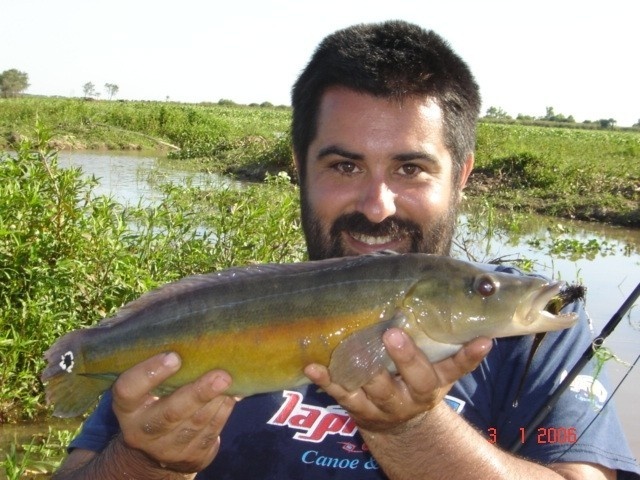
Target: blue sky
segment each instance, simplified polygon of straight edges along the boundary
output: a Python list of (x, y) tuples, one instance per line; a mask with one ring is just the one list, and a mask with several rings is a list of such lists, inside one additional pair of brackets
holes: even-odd
[(640, 54), (637, 22), (640, 17), (640, 3), (636, 0), (581, 1), (567, 0), (510, 1), (504, 0), (326, 0), (315, 2), (299, 0), (173, 0), (91, 0), (2, 0), (2, 27), (0, 31), (0, 72), (13, 67), (29, 74), (31, 94), (81, 96), (83, 84), (91, 81), (105, 98), (104, 83), (119, 85), (117, 98), (195, 102), (228, 99), (241, 103), (270, 101), (275, 104), (289, 104), (290, 87), (318, 43), (328, 33), (354, 23), (399, 19), (411, 21), (441, 33), (470, 65), (480, 85), (483, 98), (483, 113), (490, 106), (500, 107), (513, 116), (520, 114), (542, 116), (549, 105), (558, 113), (574, 116), (577, 121), (615, 118), (620, 126), (630, 125), (640, 120)]

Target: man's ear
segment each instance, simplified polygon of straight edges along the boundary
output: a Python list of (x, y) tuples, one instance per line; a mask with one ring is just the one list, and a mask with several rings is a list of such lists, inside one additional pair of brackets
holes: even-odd
[(474, 153), (469, 153), (466, 159), (461, 168), (459, 179), (459, 186), (461, 191), (465, 187), (470, 174), (473, 169), (474, 163)]

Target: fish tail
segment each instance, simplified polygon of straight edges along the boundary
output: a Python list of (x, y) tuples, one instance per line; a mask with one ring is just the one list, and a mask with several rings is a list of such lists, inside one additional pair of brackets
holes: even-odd
[(48, 405), (54, 405), (53, 415), (60, 417), (72, 417), (80, 415), (93, 405), (101, 393), (110, 387), (115, 378), (90, 376), (83, 374), (84, 368), (84, 361), (82, 353), (79, 347), (86, 331), (80, 330), (71, 332), (61, 338), (50, 348), (45, 352), (44, 356), (47, 362), (47, 366), (41, 376), (41, 380), (45, 385), (46, 400)]

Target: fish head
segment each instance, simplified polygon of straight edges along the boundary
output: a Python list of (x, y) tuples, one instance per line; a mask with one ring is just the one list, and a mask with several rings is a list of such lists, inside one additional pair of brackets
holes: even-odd
[(560, 291), (564, 283), (528, 276), (486, 270), (474, 264), (452, 259), (442, 261), (438, 268), (429, 268), (413, 286), (405, 297), (403, 306), (410, 312), (425, 333), (434, 340), (445, 343), (463, 343), (479, 336), (500, 337), (524, 335), (564, 329), (574, 325), (577, 319), (576, 313), (554, 314), (544, 310), (547, 305)]

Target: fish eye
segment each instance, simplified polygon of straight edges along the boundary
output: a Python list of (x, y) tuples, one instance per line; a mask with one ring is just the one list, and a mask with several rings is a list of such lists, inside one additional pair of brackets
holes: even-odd
[(483, 297), (487, 297), (491, 296), (497, 292), (499, 288), (499, 283), (491, 277), (487, 275), (482, 275), (475, 279), (474, 286), (475, 291)]

